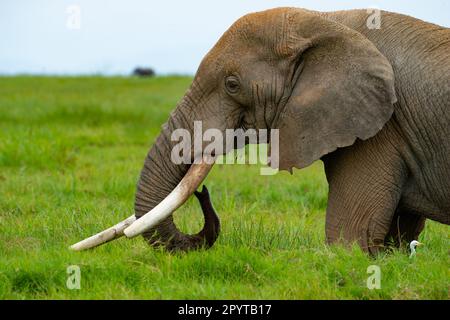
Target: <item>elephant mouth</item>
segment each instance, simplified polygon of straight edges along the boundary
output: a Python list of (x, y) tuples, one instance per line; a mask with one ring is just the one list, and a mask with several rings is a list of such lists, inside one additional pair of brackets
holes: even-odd
[[(77, 243), (69, 247), (73, 250), (78, 251), (93, 248), (123, 236), (125, 235), (128, 238), (133, 238), (154, 227), (166, 219), (176, 210), (184, 204), (189, 198), (195, 192), (206, 177), (212, 168), (216, 159), (216, 155), (203, 155), (201, 161), (197, 161), (192, 164), (185, 175), (176, 187), (154, 208), (138, 219), (133, 215), (115, 225)], [(215, 231), (211, 238), (217, 238), (219, 226), (217, 221)], [(208, 215), (216, 214), (209, 209), (209, 213), (205, 213), (205, 221)], [(201, 200), (198, 193), (195, 195)], [(205, 240), (210, 243), (210, 238)]]

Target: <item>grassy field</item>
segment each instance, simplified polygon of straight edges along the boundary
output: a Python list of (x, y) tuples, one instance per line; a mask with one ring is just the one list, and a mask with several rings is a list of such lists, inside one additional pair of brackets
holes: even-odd
[[(147, 79), (86, 77), (87, 78), (0, 77), (0, 299), (136, 299), (235, 299), (449, 299), (449, 250), (448, 227), (429, 221), (420, 239), (425, 244), (414, 259), (409, 259), (406, 248), (371, 259), (358, 248), (329, 247), (324, 244), (324, 225), (327, 196), (327, 186), (321, 161), (292, 175), (283, 172), (275, 176), (260, 176), (258, 166), (237, 165), (216, 166), (205, 181), (222, 221), (222, 234), (211, 250), (180, 254), (171, 254), (149, 248), (140, 237), (132, 240), (121, 239), (89, 252), (76, 253), (68, 250), (69, 245), (107, 227), (132, 214), (135, 186), (144, 158), (170, 111), (190, 84), (191, 78), (175, 77)], [(192, 199), (175, 214), (177, 223), (183, 231), (196, 232), (201, 227), (202, 219), (198, 204)], [(381, 290), (369, 290), (366, 285), (367, 269), (371, 264), (381, 267)], [(78, 265), (81, 271), (81, 290), (70, 290), (66, 287), (67, 269), (71, 265)]]

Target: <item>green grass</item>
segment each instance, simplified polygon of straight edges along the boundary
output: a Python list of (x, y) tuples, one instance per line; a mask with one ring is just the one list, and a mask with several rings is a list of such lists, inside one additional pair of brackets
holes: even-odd
[[(206, 181), (223, 226), (220, 238), (212, 249), (184, 254), (171, 254), (149, 248), (140, 237), (132, 240), (121, 239), (91, 251), (78, 253), (69, 251), (67, 246), (132, 214), (135, 186), (144, 159), (162, 124), (191, 81), (187, 76), (148, 79), (87, 77), (82, 78), (0, 77), (0, 299), (102, 299), (106, 298), (185, 299), (221, 298), (282, 299), (449, 299), (449, 254), (448, 227), (429, 221), (420, 239), (424, 243), (415, 259), (409, 259), (407, 249), (399, 250), (371, 259), (356, 246), (350, 249), (324, 245), (324, 229), (327, 189), (322, 162), (291, 175), (284, 172), (274, 176), (260, 176), (258, 166), (238, 165), (216, 165)], [(192, 198), (174, 217), (183, 231), (196, 232), (201, 227), (202, 219), (198, 204)], [(379, 265), (382, 273), (381, 290), (369, 290), (366, 286), (368, 265)], [(81, 269), (81, 290), (68, 290), (66, 267), (77, 264)]]

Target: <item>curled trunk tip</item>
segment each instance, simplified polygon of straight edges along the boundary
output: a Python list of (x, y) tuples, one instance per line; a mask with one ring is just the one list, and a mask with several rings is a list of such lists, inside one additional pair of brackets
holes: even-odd
[(175, 225), (171, 216), (153, 229), (146, 232), (143, 235), (150, 245), (156, 247), (162, 246), (169, 251), (186, 251), (195, 250), (203, 248), (209, 248), (213, 246), (219, 235), (220, 231), (220, 221), (211, 201), (209, 192), (205, 185), (203, 186), (201, 191), (195, 191), (194, 193), (201, 206), (204, 217), (204, 225), (202, 229), (199, 233), (192, 235), (186, 234), (180, 231)]
[(201, 192), (195, 191), (195, 195), (199, 201), (201, 206), (205, 221), (203, 229), (197, 234), (203, 241), (206, 247), (210, 248), (214, 244), (218, 237), (220, 232), (220, 221), (211, 202), (209, 192), (204, 184)]

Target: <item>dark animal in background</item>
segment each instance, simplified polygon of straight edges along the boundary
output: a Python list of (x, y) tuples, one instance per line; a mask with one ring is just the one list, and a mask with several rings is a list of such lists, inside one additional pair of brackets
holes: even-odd
[(146, 68), (138, 67), (136, 68), (135, 68), (132, 74), (133, 76), (144, 77), (151, 77), (155, 76), (155, 72), (153, 69), (149, 68)]

